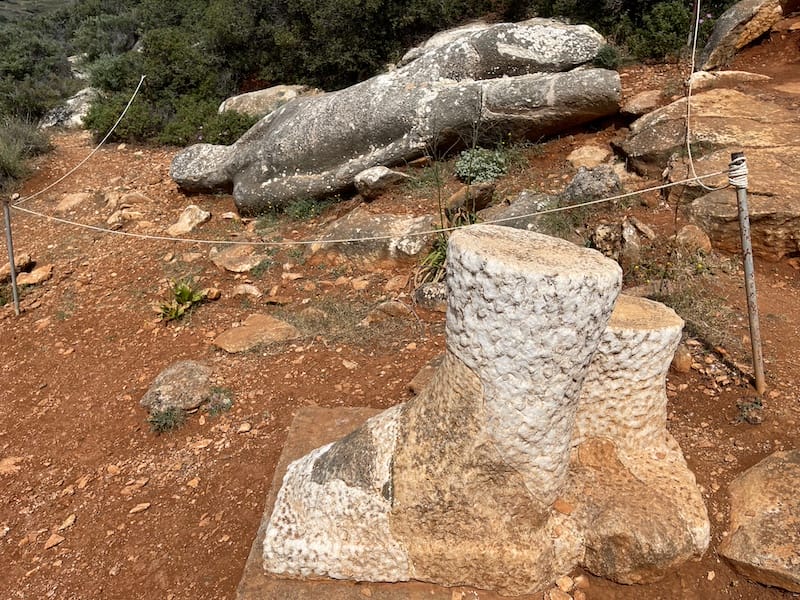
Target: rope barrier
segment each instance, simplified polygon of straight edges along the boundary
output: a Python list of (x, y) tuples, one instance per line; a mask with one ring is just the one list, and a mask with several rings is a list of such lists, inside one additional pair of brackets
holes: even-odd
[(701, 10), (701, 2), (697, 0), (696, 5), (694, 31), (692, 37), (691, 71), (687, 81), (686, 112), (686, 133), (685, 140), (686, 150), (690, 174), (695, 178), (700, 187), (707, 191), (716, 191), (722, 189), (728, 186), (716, 187), (705, 186), (697, 176), (695, 168), (693, 155), (691, 146), (692, 142), (691, 127), (691, 106), (693, 87), (693, 76), (696, 71), (696, 59)]
[(37, 197), (51, 189), (69, 177), (93, 157), (106, 142), (124, 117), (132, 104), (140, 89), (146, 76), (142, 75), (139, 82), (126, 106), (114, 124), (105, 136), (93, 150), (86, 157), (60, 178), (43, 189), (29, 196), (17, 200), (16, 206)]
[[(273, 247), (308, 246), (318, 244), (334, 244), (373, 241), (384, 241), (392, 239), (397, 236), (372, 236), (356, 238), (270, 241), (272, 242), (256, 241), (214, 240), (195, 238), (183, 238), (145, 234), (115, 230), (61, 218), (13, 205), (12, 208), (22, 213), (46, 219), (54, 222), (100, 233), (145, 240), (162, 241), (208, 245), (216, 244)], [(506, 218), (483, 221), (484, 224), (500, 224), (521, 219), (531, 218), (619, 200), (676, 186), (695, 182), (699, 179), (706, 179), (719, 176), (729, 171), (723, 170), (717, 172), (638, 190), (582, 203), (548, 209)], [(406, 235), (418, 237), (450, 232), (462, 227), (458, 226), (420, 232), (412, 232)]]

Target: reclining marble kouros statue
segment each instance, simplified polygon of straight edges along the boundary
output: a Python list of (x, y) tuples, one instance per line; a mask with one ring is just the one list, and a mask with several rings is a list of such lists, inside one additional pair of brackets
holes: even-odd
[(586, 25), (570, 26), (553, 21), (536, 19), (517, 24), (498, 24), (474, 31), (466, 31), (447, 44), (426, 50), (406, 65), (345, 89), (317, 96), (294, 99), (266, 116), (231, 146), (197, 144), (176, 155), (171, 167), (171, 177), (187, 192), (231, 188), (240, 213), (250, 214), (283, 207), (297, 199), (326, 197), (350, 189), (357, 174), (377, 165), (392, 166), (421, 156), (435, 146), (450, 148), (458, 139), (465, 145), (481, 140), (536, 139), (617, 112), (621, 84), (617, 72), (589, 67), (605, 40)]
[(447, 278), (446, 355), (431, 383), (418, 397), (376, 415), (347, 437), (317, 449), (289, 466), (267, 525), (263, 548), (263, 569), (278, 576), (393, 582), (419, 580), (446, 585), (468, 585), (512, 595), (537, 592), (578, 566), (621, 583), (653, 582), (682, 562), (701, 555), (709, 544), (709, 522), (701, 494), (677, 444), (666, 428), (666, 373), (681, 334), (683, 322), (670, 308), (648, 300), (620, 295), (621, 269), (598, 252), (535, 233), (489, 225), (475, 225), (452, 233), (448, 247)]

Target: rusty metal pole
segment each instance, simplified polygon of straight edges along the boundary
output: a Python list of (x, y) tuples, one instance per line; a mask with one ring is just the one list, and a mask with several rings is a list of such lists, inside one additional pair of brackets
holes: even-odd
[(756, 392), (760, 395), (764, 393), (766, 386), (765, 380), (763, 355), (760, 330), (752, 248), (751, 239), (749, 213), (747, 201), (747, 165), (744, 152), (731, 153), (729, 181), (736, 189), (745, 276), (745, 284), (747, 300)]
[[(10, 206), (10, 202), (8, 198), (3, 198), (3, 207), (5, 226), (7, 249), (9, 260), (14, 307), (16, 316), (20, 316), (19, 296), (16, 277), (16, 268), (11, 227)], [(20, 196), (15, 193), (11, 200), (15, 200)]]

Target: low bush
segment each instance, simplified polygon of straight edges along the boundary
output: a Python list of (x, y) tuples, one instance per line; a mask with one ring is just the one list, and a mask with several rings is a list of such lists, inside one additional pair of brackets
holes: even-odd
[(18, 179), (24, 176), (27, 172), (26, 162), (29, 158), (43, 153), (49, 150), (50, 144), (48, 136), (39, 129), (36, 124), (16, 117), (6, 117), (0, 120), (0, 190), (5, 191)]
[(467, 183), (494, 181), (508, 172), (509, 162), (506, 152), (502, 149), (473, 148), (462, 151), (455, 163), (455, 174), (458, 178)]

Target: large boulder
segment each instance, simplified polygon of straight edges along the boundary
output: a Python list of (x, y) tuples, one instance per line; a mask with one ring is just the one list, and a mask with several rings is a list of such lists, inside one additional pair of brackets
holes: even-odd
[(64, 104), (53, 109), (47, 113), (40, 124), (40, 128), (61, 127), (72, 129), (83, 128), (83, 120), (88, 113), (91, 104), (98, 96), (98, 92), (95, 88), (89, 87), (81, 90), (73, 96), (65, 101)]
[(800, 451), (778, 452), (768, 457), (741, 475), (730, 484), (731, 508), (731, 533), (720, 546), (720, 554), (727, 558), (741, 574), (760, 583), (800, 593), (800, 497), (797, 492), (800, 481)]
[[(796, 159), (800, 151), (800, 116), (777, 103), (728, 89), (713, 89), (692, 97), (691, 143), (695, 172), (700, 175), (727, 171), (733, 152), (743, 151), (748, 161), (748, 189), (754, 253), (775, 261), (800, 249), (800, 164)], [(628, 137), (619, 145), (631, 164), (640, 171), (660, 175), (666, 165), (670, 181), (683, 181), (691, 176), (685, 149), (686, 99), (652, 112), (633, 123)], [(690, 210), (691, 219), (706, 231), (717, 248), (735, 252), (739, 247), (736, 194), (731, 189), (709, 192), (697, 181), (688, 183), (689, 199), (695, 198)], [(727, 173), (703, 182), (713, 187), (727, 184)]]
[(500, 24), (462, 36), (449, 43), (429, 51), (407, 65), (338, 92), (294, 100), (266, 116), (231, 147), (195, 145), (182, 152), (174, 159), (170, 174), (180, 186), (190, 191), (231, 187), (240, 212), (250, 214), (281, 207), (300, 197), (323, 197), (351, 189), (355, 175), (375, 165), (391, 165), (421, 156), (434, 145), (513, 137), (539, 137), (616, 112), (621, 91), (618, 73), (600, 69), (575, 69), (594, 59), (604, 39), (588, 26), (568, 26), (545, 20), (528, 24)]
[(725, 66), (729, 63), (737, 51), (769, 31), (773, 25), (781, 19), (783, 13), (780, 0), (744, 0), (734, 5), (721, 15), (717, 21), (707, 44), (701, 54), (700, 62), (704, 70)]

